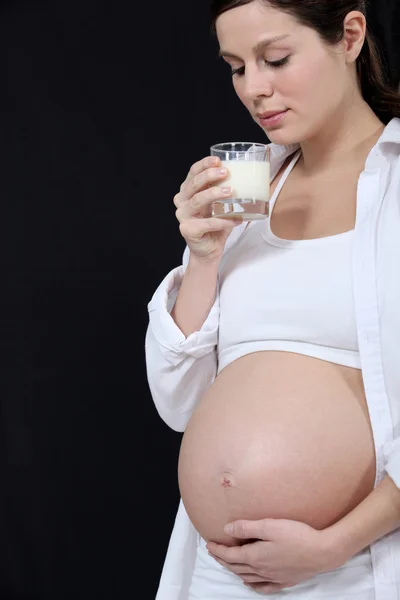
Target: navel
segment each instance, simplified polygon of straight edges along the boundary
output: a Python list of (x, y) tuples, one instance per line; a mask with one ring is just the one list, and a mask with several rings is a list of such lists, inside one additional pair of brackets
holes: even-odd
[(234, 487), (234, 483), (232, 474), (228, 472), (226, 472), (222, 474), (221, 480), (221, 484), (224, 489), (228, 489)]

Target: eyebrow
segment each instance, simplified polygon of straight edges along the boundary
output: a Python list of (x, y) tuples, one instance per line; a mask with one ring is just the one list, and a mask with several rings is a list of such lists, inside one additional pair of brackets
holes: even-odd
[[(284, 39), (290, 36), (286, 34), (284, 35), (278, 36), (260, 41), (253, 49), (253, 53), (257, 55), (268, 46), (276, 42)], [(220, 58), (221, 57), (228, 57), (238, 59), (238, 57), (231, 53), (220, 50), (218, 54)]]

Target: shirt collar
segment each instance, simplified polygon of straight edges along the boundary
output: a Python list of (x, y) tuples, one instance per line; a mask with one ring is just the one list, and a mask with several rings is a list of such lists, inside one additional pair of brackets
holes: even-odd
[(377, 145), (385, 143), (395, 143), (400, 144), (400, 118), (393, 118), (387, 125), (382, 133), (382, 134), (377, 143)]

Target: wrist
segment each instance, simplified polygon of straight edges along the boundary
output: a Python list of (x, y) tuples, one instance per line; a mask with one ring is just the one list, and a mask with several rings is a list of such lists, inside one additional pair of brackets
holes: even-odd
[(211, 273), (218, 273), (219, 268), (221, 260), (221, 258), (212, 258), (208, 257), (204, 258), (200, 258), (192, 254), (191, 253), (189, 260), (187, 269), (192, 269), (200, 272)]
[(325, 539), (336, 556), (341, 560), (346, 561), (372, 544), (377, 540), (400, 527), (400, 491), (390, 477), (386, 476), (360, 504), (355, 507), (351, 512), (324, 531)]
[(340, 567), (359, 551), (359, 549), (355, 547), (353, 538), (346, 530), (340, 521), (320, 532), (323, 534), (323, 545), (326, 557), (329, 564), (332, 565), (332, 570)]

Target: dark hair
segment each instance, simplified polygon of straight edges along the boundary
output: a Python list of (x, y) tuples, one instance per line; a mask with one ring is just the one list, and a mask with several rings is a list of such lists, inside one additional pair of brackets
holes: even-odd
[[(296, 18), (299, 23), (317, 31), (323, 41), (331, 45), (339, 43), (344, 38), (344, 20), (348, 13), (355, 10), (366, 15), (366, 0), (260, 0), (266, 5), (284, 12)], [(382, 122), (386, 124), (394, 117), (400, 117), (400, 93), (391, 87), (386, 80), (385, 71), (385, 66), (373, 36), (367, 28), (366, 38), (361, 52), (357, 60), (358, 78), (362, 96)], [(225, 12), (231, 9), (248, 4), (255, 0), (211, 0), (212, 28), (215, 33), (215, 24), (218, 17)]]

